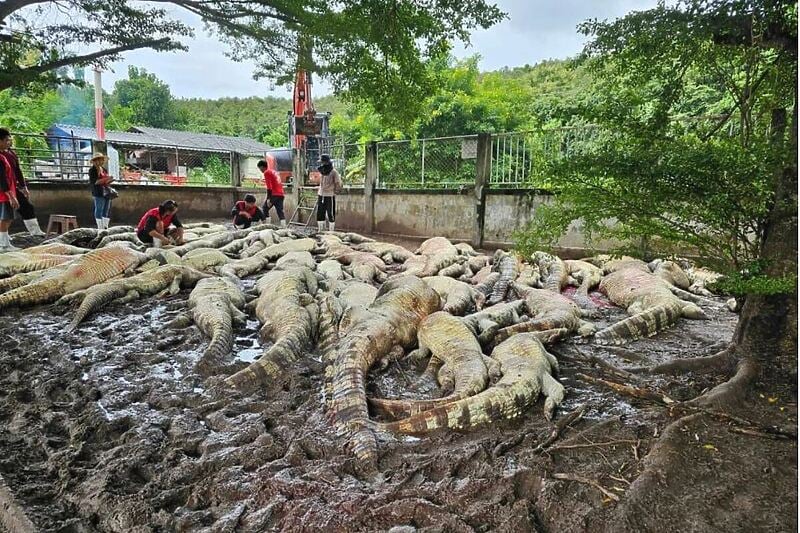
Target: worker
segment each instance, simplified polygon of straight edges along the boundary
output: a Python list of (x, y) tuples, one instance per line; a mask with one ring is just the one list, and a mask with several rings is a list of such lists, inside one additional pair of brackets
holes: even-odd
[(260, 160), (257, 164), (258, 168), (262, 171), (267, 192), (263, 211), (265, 216), (269, 216), (269, 212), (272, 207), (275, 208), (281, 227), (286, 227), (286, 222), (284, 212), (284, 188), (278, 175), (274, 170), (269, 168), (266, 161)]
[(230, 213), (233, 217), (233, 224), (238, 228), (249, 228), (253, 222), (261, 221), (266, 219), (264, 213), (256, 204), (256, 197), (252, 194), (246, 194), (243, 201), (237, 201)]
[(0, 158), (0, 253), (20, 250), (11, 245), (9, 234), (8, 232), (14, 217), (14, 210), (19, 208), (16, 191), (16, 183), (11, 166), (5, 158)]
[(41, 229), (37, 220), (34, 207), (30, 201), (30, 195), (27, 184), (22, 172), (17, 154), (12, 149), (13, 140), (10, 131), (5, 128), (0, 128), (0, 156), (6, 159), (10, 166), (14, 175), (17, 194), (17, 198), (19, 205), (17, 210), (20, 215), (29, 234), (33, 236), (45, 236), (45, 234)]
[(113, 190), (110, 186), (114, 181), (113, 177), (109, 175), (104, 166), (108, 162), (108, 157), (104, 154), (96, 152), (90, 160), (91, 166), (88, 172), (90, 187), (93, 200), (94, 212), (97, 228), (101, 230), (109, 228), (110, 222), (110, 211), (113, 198)]
[[(172, 242), (177, 245), (183, 244), (183, 236), (184, 232), (182, 224), (177, 217), (178, 205), (174, 200), (166, 200), (158, 206), (147, 211), (140, 220), (137, 226), (137, 236), (141, 241), (154, 247), (159, 248)], [(175, 226), (171, 229), (170, 230), (170, 226)]]
[(325, 231), (326, 214), (328, 222), (328, 228), (331, 232), (335, 230), (335, 196), (340, 192), (343, 187), (342, 179), (334, 168), (329, 155), (321, 155), (320, 160), (321, 163), (318, 169), (321, 175), (318, 189), (317, 216), (318, 227), (319, 231)]

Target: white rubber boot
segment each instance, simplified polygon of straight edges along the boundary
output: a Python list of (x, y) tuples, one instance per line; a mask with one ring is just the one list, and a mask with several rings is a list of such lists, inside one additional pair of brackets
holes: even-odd
[(153, 238), (153, 242), (152, 247), (155, 248), (160, 248), (162, 247), (162, 243), (160, 239), (156, 238)]
[(318, 221), (318, 231), (323, 232), (321, 231), (325, 231), (325, 222), (323, 221)]
[(104, 229), (103, 226), (103, 219), (101, 218), (97, 219), (96, 217), (96, 224), (98, 229), (100, 230)]
[(287, 226), (287, 221), (285, 219), (281, 219), (280, 221), (280, 225), (282, 228), (286, 228)]
[(8, 232), (2, 232), (0, 235), (0, 253), (5, 252), (10, 252), (19, 251), (20, 249), (11, 245), (10, 238)]
[(105, 217), (101, 220), (103, 220), (103, 225), (105, 230), (109, 229), (110, 223), (110, 218)]
[(41, 230), (37, 218), (29, 219), (23, 221), (30, 235), (35, 236), (45, 236), (45, 233)]
[(329, 222), (328, 227), (329, 231), (333, 232), (334, 230), (335, 232), (335, 222)]

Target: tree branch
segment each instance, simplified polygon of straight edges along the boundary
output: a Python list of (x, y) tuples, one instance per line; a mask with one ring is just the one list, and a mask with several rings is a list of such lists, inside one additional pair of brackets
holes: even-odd
[[(155, 48), (161, 45), (166, 45), (172, 42), (170, 38), (165, 38), (136, 42), (79, 56), (73, 56), (63, 57), (57, 60), (10, 72), (7, 69), (6, 73), (12, 73), (13, 77), (26, 79), (31, 78), (43, 73), (57, 69), (64, 66), (80, 64), (85, 64), (97, 59), (115, 55), (122, 52), (143, 48)], [(0, 80), (0, 90), (2, 90), (19, 84), (18, 79), (14, 81), (10, 80), (6, 81), (4, 75)]]

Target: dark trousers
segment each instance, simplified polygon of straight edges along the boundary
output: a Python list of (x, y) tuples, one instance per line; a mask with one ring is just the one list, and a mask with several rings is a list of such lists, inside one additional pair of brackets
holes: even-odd
[(245, 229), (250, 227), (252, 223), (252, 219), (240, 215), (236, 215), (234, 219), (234, 225), (238, 226), (242, 226), (244, 230)]
[(28, 198), (24, 194), (20, 193), (21, 194), (17, 194), (17, 199), (19, 203), (19, 207), (17, 210), (23, 220), (28, 220), (32, 219), (36, 217), (34, 207)]
[(327, 214), (327, 218), (329, 222), (335, 222), (335, 197), (329, 196), (318, 196), (317, 207), (317, 215), (316, 217), (318, 222), (324, 222)]
[(284, 210), (284, 196), (271, 196), (264, 205), (263, 211), (268, 220), (269, 218), (269, 211), (270, 205), (275, 208), (276, 212), (280, 221), (285, 219)]

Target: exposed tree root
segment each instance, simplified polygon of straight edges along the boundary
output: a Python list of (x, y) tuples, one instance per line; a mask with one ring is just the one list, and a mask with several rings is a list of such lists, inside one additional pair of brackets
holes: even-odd
[(618, 509), (622, 515), (623, 523), (618, 524), (617, 530), (646, 530), (654, 524), (636, 523), (629, 523), (630, 520), (647, 522), (653, 501), (663, 494), (663, 487), (668, 481), (667, 476), (673, 467), (674, 458), (680, 455), (686, 438), (684, 433), (687, 426), (704, 415), (700, 412), (676, 420), (665, 427), (660, 438), (656, 440), (647, 456), (643, 460), (643, 471), (633, 482), (627, 491), (625, 500)]
[(590, 485), (597, 489), (608, 498), (616, 502), (619, 502), (619, 497), (605, 488), (596, 481), (571, 474), (563, 473), (555, 473), (551, 476), (555, 479), (560, 480), (572, 481)]
[(645, 388), (622, 384), (578, 373), (575, 377), (581, 380), (590, 383), (602, 385), (611, 389), (621, 394), (657, 403), (663, 405), (668, 405), (676, 402), (665, 394), (655, 392)]
[(688, 372), (723, 372), (729, 370), (734, 362), (732, 345), (712, 356), (678, 359), (659, 365), (652, 367), (640, 367), (629, 370), (630, 372), (638, 374), (644, 373), (651, 374), (666, 374), (673, 375)]
[(614, 446), (622, 444), (639, 444), (640, 440), (622, 439), (620, 440), (615, 440), (602, 442), (567, 445), (560, 445), (551, 447), (546, 451), (549, 453), (556, 451), (575, 449), (599, 447), (610, 446)]
[[(557, 420), (549, 436), (534, 449), (534, 453), (540, 453), (558, 439), (561, 433), (568, 427), (580, 420), (587, 409), (587, 405), (582, 405)], [(518, 435), (513, 439), (506, 442), (502, 442), (495, 447), (492, 453), (493, 457), (498, 457), (504, 454), (512, 448), (522, 443), (527, 436), (530, 435), (530, 431)]]
[[(729, 427), (729, 431), (736, 433), (775, 440), (789, 440), (793, 437), (782, 433), (770, 433), (746, 428), (736, 427)], [(795, 437), (796, 440), (796, 434)]]
[(739, 361), (736, 372), (730, 380), (715, 387), (711, 390), (695, 399), (690, 402), (693, 405), (723, 409), (740, 404), (745, 398), (752, 385), (758, 377), (760, 369), (758, 364), (753, 358), (745, 357)]

